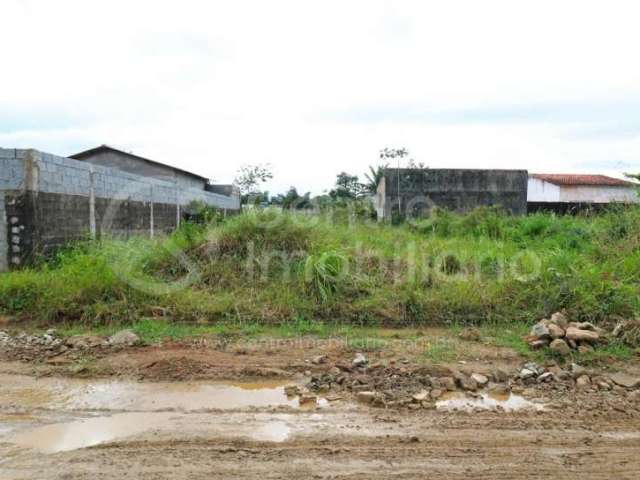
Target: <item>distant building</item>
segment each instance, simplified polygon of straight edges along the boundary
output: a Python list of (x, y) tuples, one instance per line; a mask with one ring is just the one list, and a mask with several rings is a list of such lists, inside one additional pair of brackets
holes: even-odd
[(167, 181), (172, 181), (183, 187), (188, 188), (204, 189), (208, 182), (208, 178), (187, 171), (108, 146), (109, 145), (103, 145), (68, 156), (73, 159), (110, 168), (114, 168), (129, 173), (154, 178)]
[(378, 220), (390, 219), (397, 215), (401, 217), (415, 217), (425, 215), (432, 207), (440, 207), (461, 212), (468, 211), (480, 206), (500, 206), (514, 214), (525, 214), (527, 210), (527, 170), (435, 169), (390, 169), (385, 170), (378, 186), (376, 204)]
[(595, 206), (612, 203), (635, 203), (640, 201), (638, 194), (639, 185), (635, 183), (602, 175), (574, 174), (529, 174), (527, 199), (530, 212), (547, 207), (550, 209), (564, 211), (582, 207)]

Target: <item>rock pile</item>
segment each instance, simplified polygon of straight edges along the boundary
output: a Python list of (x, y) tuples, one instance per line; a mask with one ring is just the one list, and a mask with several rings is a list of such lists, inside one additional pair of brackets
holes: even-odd
[(555, 312), (550, 319), (544, 319), (535, 324), (532, 328), (529, 335), (525, 339), (530, 348), (537, 349), (548, 347), (554, 352), (562, 356), (570, 355), (574, 351), (578, 351), (581, 353), (591, 352), (596, 344), (606, 342), (605, 332), (591, 323), (587, 322), (570, 322), (565, 314), (560, 312)]
[(11, 357), (21, 360), (28, 360), (41, 359), (51, 363), (64, 363), (64, 359), (71, 359), (83, 352), (90, 351), (95, 352), (109, 348), (120, 348), (140, 344), (140, 338), (133, 332), (129, 330), (123, 330), (108, 338), (90, 335), (77, 335), (66, 337), (59, 336), (55, 329), (49, 329), (45, 333), (37, 335), (29, 335), (23, 332), (13, 336), (5, 331), (0, 331), (0, 349), (8, 351)]
[(395, 364), (385, 365), (379, 363), (355, 365), (341, 362), (332, 367), (328, 359), (325, 373), (315, 373), (306, 387), (311, 391), (320, 394), (350, 392), (359, 402), (376, 407), (393, 408), (404, 407), (410, 409), (433, 409), (438, 400), (446, 399), (452, 392), (460, 392), (471, 397), (477, 397), (484, 392), (501, 396), (529, 391), (533, 387), (553, 392), (559, 388), (564, 391), (591, 392), (605, 391), (613, 393), (625, 394), (635, 390), (634, 394), (640, 396), (640, 378), (620, 373), (609, 375), (599, 374), (574, 363), (563, 369), (553, 362), (545, 366), (530, 362), (524, 363), (518, 370), (508, 371), (496, 368), (485, 372), (473, 371), (462, 372), (456, 369), (435, 365), (412, 368)]

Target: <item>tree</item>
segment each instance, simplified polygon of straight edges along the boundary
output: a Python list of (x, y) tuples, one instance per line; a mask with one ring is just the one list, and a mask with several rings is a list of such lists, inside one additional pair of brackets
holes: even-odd
[(357, 175), (351, 175), (345, 172), (342, 172), (337, 175), (336, 179), (335, 188), (330, 191), (329, 194), (333, 199), (355, 199), (361, 196), (364, 192), (365, 188), (363, 184), (359, 183)]
[(244, 200), (244, 198), (260, 194), (260, 185), (268, 180), (273, 178), (273, 174), (271, 170), (271, 166), (269, 164), (259, 165), (243, 165), (238, 171), (233, 183), (239, 188)]
[[(636, 181), (640, 181), (640, 173), (636, 174), (625, 173), (625, 176)], [(640, 196), (640, 185), (638, 184), (636, 184), (638, 196)]]
[(367, 181), (364, 185), (366, 189), (369, 193), (373, 193), (377, 192), (377, 189), (380, 182), (384, 175), (384, 170), (389, 167), (388, 163), (373, 167), (375, 166), (369, 166), (369, 172), (366, 172), (364, 175)]
[(296, 187), (291, 186), (285, 194), (279, 194), (271, 198), (271, 204), (282, 206), (283, 209), (304, 209), (311, 208), (312, 204), (309, 191), (303, 195), (300, 195), (297, 191)]
[[(379, 151), (379, 159), (390, 161), (397, 160), (398, 165), (404, 158), (409, 156), (409, 152), (405, 147), (399, 148), (385, 148)], [(416, 169), (422, 169), (429, 168), (422, 162), (417, 162), (412, 158), (407, 159), (407, 168)]]

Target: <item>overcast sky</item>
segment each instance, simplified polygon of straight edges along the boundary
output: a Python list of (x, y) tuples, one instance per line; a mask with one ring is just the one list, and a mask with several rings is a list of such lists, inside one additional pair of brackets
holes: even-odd
[(271, 163), (276, 177), (267, 188), (274, 194), (294, 184), (301, 191), (319, 192), (330, 187), (339, 170), (361, 174), (384, 147), (407, 147), (415, 159), (431, 167), (526, 168), (533, 172), (588, 172), (620, 175), (625, 171), (640, 171), (640, 1), (424, 1), (327, 0), (131, 1), (1, 0), (0, 13), (0, 147), (32, 147), (64, 156), (105, 143), (227, 183), (241, 164)]

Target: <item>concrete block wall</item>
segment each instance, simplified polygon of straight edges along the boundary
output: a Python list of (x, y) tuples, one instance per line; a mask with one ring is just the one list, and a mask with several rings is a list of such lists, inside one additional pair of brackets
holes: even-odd
[(390, 219), (395, 215), (416, 217), (424, 215), (435, 206), (461, 212), (468, 211), (480, 206), (499, 205), (514, 214), (525, 214), (527, 206), (527, 182), (528, 174), (526, 170), (439, 169), (386, 169), (378, 188), (376, 204), (379, 219)]
[(203, 189), (185, 188), (184, 184), (134, 174), (33, 150), (0, 149), (0, 266), (0, 270), (25, 263), (34, 253), (43, 253), (70, 240), (88, 236), (115, 235), (121, 236), (146, 235), (170, 231), (179, 225), (183, 207), (195, 199), (229, 212), (240, 210), (240, 196), (229, 196), (208, 192)]

